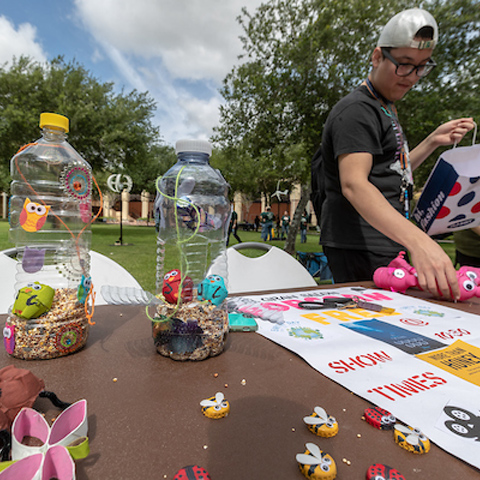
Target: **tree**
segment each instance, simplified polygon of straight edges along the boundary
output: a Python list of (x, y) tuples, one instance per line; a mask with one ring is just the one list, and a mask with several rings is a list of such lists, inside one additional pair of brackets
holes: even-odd
[(9, 187), (9, 161), (19, 148), (26, 143), (36, 140), (40, 135), (38, 127), (39, 115), (43, 112), (55, 112), (67, 116), (70, 121), (69, 143), (89, 162), (95, 172), (128, 173), (133, 179), (135, 193), (145, 189), (153, 193), (155, 177), (164, 172), (163, 168), (172, 163), (172, 149), (162, 144), (158, 127), (153, 126), (152, 121), (156, 106), (147, 93), (132, 92), (115, 94), (113, 83), (102, 83), (95, 78), (82, 66), (75, 62), (66, 63), (60, 56), (46, 65), (37, 63), (26, 57), (15, 60), (8, 70), (5, 65), (0, 70), (0, 187), (4, 190)]
[[(232, 69), (223, 82), (221, 93), (226, 101), (220, 112), (220, 123), (215, 132), (214, 141), (223, 148), (238, 151), (238, 161), (247, 160), (259, 189), (264, 193), (270, 192), (278, 180), (303, 183), (302, 195), (308, 195), (310, 161), (321, 140), (322, 127), (332, 107), (367, 76), (370, 66), (369, 58), (382, 27), (396, 12), (415, 6), (423, 7), (432, 13), (441, 27), (441, 37), (435, 56), (440, 67), (399, 105), (401, 121), (413, 146), (437, 126), (451, 117), (468, 115), (477, 110), (479, 99), (475, 94), (479, 73), (479, 33), (478, 0), (431, 0), (420, 2), (397, 0), (387, 3), (377, 0), (270, 0), (263, 4), (251, 15), (245, 8), (238, 19), (244, 31), (242, 63)], [(299, 149), (295, 162), (286, 152)], [(287, 242), (286, 250), (294, 252), (294, 244)], [(417, 175), (423, 179), (421, 168)], [(296, 232), (293, 227), (292, 241)]]

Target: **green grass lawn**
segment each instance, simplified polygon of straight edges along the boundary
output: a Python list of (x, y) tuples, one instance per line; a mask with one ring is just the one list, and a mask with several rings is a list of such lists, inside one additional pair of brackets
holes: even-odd
[[(156, 238), (154, 226), (123, 226), (123, 246), (116, 246), (115, 242), (119, 239), (120, 233), (119, 225), (99, 223), (92, 225), (92, 249), (114, 260), (128, 270), (137, 280), (144, 289), (151, 292), (155, 292), (156, 246)], [(306, 252), (318, 252), (323, 251), (318, 243), (319, 237), (317, 232), (311, 231), (308, 235), (306, 244), (300, 244), (300, 234), (297, 238), (296, 250)], [(8, 241), (8, 222), (0, 219), (0, 251), (15, 246)], [(239, 229), (238, 234), (243, 242), (262, 242), (259, 232), (246, 232)], [(442, 242), (441, 245), (453, 260), (455, 249), (453, 243), (446, 243)], [(275, 240), (267, 243), (283, 248), (285, 242)], [(230, 246), (238, 243), (232, 235), (230, 239)]]

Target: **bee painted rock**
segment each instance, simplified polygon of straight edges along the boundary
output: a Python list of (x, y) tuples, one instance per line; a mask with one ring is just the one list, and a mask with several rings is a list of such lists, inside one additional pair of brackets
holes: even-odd
[(304, 421), (310, 431), (315, 434), (322, 437), (331, 437), (335, 436), (338, 432), (339, 428), (338, 424), (336, 420), (333, 416), (328, 415), (326, 411), (318, 406), (314, 408), (314, 413), (309, 416), (304, 417)]
[(12, 313), (22, 318), (27, 319), (37, 318), (51, 309), (55, 291), (52, 287), (37, 282), (30, 283), (18, 291), (13, 307)]
[(173, 480), (211, 480), (209, 473), (203, 468), (196, 465), (188, 466), (181, 469), (175, 475)]
[(416, 454), (422, 454), (427, 453), (430, 449), (430, 441), (419, 429), (408, 426), (409, 427), (399, 424), (395, 424), (394, 429), (394, 437), (395, 441), (398, 445), (406, 450)]
[(337, 470), (335, 462), (330, 455), (320, 450), (318, 446), (312, 443), (307, 443), (305, 452), (302, 454), (297, 454), (296, 458), (300, 471), (307, 479), (318, 480), (332, 480), (336, 478)]
[(182, 284), (182, 276), (180, 270), (172, 270), (164, 276), (162, 291), (163, 296), (168, 303), (175, 304), (179, 303), (179, 295), (181, 291), (181, 300), (184, 302), (190, 302), (193, 298), (193, 282), (191, 278), (187, 276), (185, 276)]
[(228, 415), (230, 411), (230, 406), (229, 402), (225, 399), (223, 393), (217, 392), (215, 396), (201, 401), (200, 404), (202, 408), (202, 413), (209, 418), (216, 419), (222, 418)]
[(376, 428), (381, 430), (392, 429), (397, 419), (389, 412), (379, 407), (373, 407), (367, 408), (364, 412), (365, 420), (370, 424)]
[(208, 275), (198, 286), (198, 300), (206, 300), (210, 302), (216, 306), (220, 305), (225, 299), (228, 295), (228, 292), (226, 288), (224, 279), (218, 275)]
[(374, 464), (369, 467), (367, 473), (367, 477), (366, 475), (367, 480), (406, 480), (404, 476), (399, 472), (395, 469), (386, 465), (382, 464)]

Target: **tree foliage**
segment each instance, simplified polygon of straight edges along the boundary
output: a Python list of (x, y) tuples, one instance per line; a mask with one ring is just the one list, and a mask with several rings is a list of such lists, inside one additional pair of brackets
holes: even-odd
[(156, 107), (148, 93), (133, 92), (116, 94), (112, 83), (102, 83), (91, 75), (83, 66), (75, 62), (66, 63), (60, 56), (46, 65), (37, 63), (26, 57), (21, 57), (8, 68), (4, 65), (0, 70), (0, 187), (8, 190), (9, 178), (9, 161), (20, 147), (39, 138), (40, 134), (38, 126), (40, 112), (53, 112), (67, 116), (70, 121), (69, 143), (87, 160), (99, 177), (106, 177), (99, 172), (126, 173), (133, 178), (135, 193), (144, 189), (154, 192), (154, 179), (174, 162), (175, 156), (171, 148), (160, 143), (160, 130), (151, 123)]
[[(370, 68), (370, 56), (382, 27), (396, 12), (417, 6), (431, 11), (440, 26), (439, 44), (435, 51), (438, 68), (419, 84), (398, 106), (400, 119), (412, 147), (441, 123), (459, 116), (473, 116), (479, 107), (478, 84), (480, 67), (479, 0), (426, 0), (421, 2), (394, 0), (387, 3), (376, 0), (269, 0), (251, 14), (245, 8), (238, 19), (244, 31), (242, 63), (232, 69), (224, 80), (221, 93), (225, 100), (220, 113), (220, 122), (213, 139), (237, 161), (229, 173), (234, 177), (242, 174), (241, 163), (245, 162), (248, 179), (259, 194), (272, 192), (277, 181), (308, 183), (311, 157), (320, 143), (323, 126), (331, 108), (366, 77)], [(433, 159), (417, 172), (417, 180), (423, 181)], [(243, 180), (231, 180), (231, 184), (241, 184)]]

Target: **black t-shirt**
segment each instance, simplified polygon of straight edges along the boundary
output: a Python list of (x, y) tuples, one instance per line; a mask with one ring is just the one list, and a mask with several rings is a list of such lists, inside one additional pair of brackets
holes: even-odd
[(357, 212), (347, 199), (342, 195), (339, 177), (338, 158), (341, 154), (364, 152), (372, 153), (373, 163), (369, 177), (369, 181), (378, 188), (392, 206), (403, 215), (403, 206), (400, 201), (402, 179), (401, 175), (399, 137), (391, 117), (379, 101), (371, 96), (366, 87), (362, 85), (341, 100), (332, 110), (325, 125), (322, 141), (325, 173), (326, 199), (322, 207), (321, 226), (321, 244), (328, 246), (347, 249), (366, 250), (382, 253), (396, 253), (403, 249), (399, 244), (391, 240), (367, 223)]

